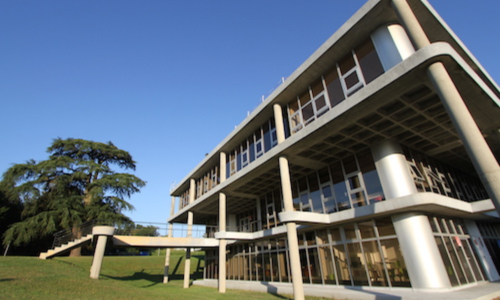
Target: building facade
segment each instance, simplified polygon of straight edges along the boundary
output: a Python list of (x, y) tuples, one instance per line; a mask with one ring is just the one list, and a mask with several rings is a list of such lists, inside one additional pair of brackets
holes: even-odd
[(206, 249), (205, 280), (217, 280), (220, 292), (224, 292), (226, 280), (292, 284), (295, 299), (304, 299), (304, 285), (323, 285), (404, 288), (423, 290), (451, 289), (500, 279), (500, 217), (500, 169), (497, 160), (500, 154), (500, 90), (479, 63), (425, 0), (370, 0), (335, 33), (268, 97), (190, 173), (172, 190), (172, 196), (178, 200), (179, 210), (169, 218), (169, 223), (206, 224), (206, 237), (219, 239), (219, 247)]

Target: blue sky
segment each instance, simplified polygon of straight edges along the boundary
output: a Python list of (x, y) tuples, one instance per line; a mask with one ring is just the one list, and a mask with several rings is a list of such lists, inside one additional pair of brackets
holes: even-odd
[[(353, 14), (364, 4), (365, 0), (316, 0), (232, 1), (228, 0), (148, 1), (109, 0), (105, 1), (29, 0), (14, 1), (0, 0), (0, 170), (1, 174), (15, 163), (22, 163), (29, 159), (42, 160), (48, 157), (45, 151), (54, 138), (80, 138), (103, 142), (112, 141), (117, 147), (129, 151), (137, 162), (136, 175), (149, 183), (142, 191), (128, 199), (137, 209), (128, 214), (134, 221), (165, 222), (170, 210), (169, 188), (180, 180), (238, 124), (259, 104), (261, 96), (272, 90), (282, 78), (288, 76)], [(500, 19), (500, 1), (430, 0), (430, 2), (496, 81), (500, 81), (500, 62), (498, 58)]]

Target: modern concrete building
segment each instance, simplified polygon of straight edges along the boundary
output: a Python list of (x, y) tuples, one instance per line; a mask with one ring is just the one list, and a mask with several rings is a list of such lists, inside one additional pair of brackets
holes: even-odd
[(228, 281), (240, 281), (246, 284), (278, 283), (292, 287), (295, 299), (303, 299), (305, 287), (327, 288), (331, 286), (405, 288), (410, 290), (435, 291), (455, 289), (500, 279), (500, 171), (498, 160), (500, 153), (500, 90), (480, 64), (435, 11), (426, 0), (370, 0), (319, 48), (184, 178), (172, 191), (172, 196), (179, 201), (179, 208), (169, 219), (169, 223), (206, 224), (206, 236), (218, 240), (218, 247), (207, 248), (204, 282), (216, 283), (222, 293)]

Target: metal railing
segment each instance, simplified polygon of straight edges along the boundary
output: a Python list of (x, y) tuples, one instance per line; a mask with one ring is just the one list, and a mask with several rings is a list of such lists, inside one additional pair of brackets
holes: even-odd
[(113, 222), (105, 220), (91, 220), (81, 224), (73, 226), (74, 227), (59, 231), (54, 234), (54, 239), (52, 249), (80, 238), (92, 233), (92, 228), (97, 225), (113, 225)]

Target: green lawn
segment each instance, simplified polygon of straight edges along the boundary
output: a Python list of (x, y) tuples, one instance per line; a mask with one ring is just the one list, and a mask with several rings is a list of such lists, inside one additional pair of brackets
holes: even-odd
[[(105, 256), (99, 280), (93, 280), (89, 278), (92, 257), (80, 257), (76, 258), (62, 257), (44, 261), (34, 257), (0, 257), (0, 299), (33, 299), (42, 300), (71, 299), (105, 299), (110, 300), (117, 299), (198, 299), (202, 300), (219, 299), (290, 299), (290, 295), (279, 295), (233, 290), (229, 290), (224, 294), (218, 293), (217, 289), (197, 286), (192, 286), (188, 289), (183, 289), (184, 251), (173, 251), (171, 256), (170, 277), (172, 281), (167, 284), (162, 284), (163, 278), (164, 252), (159, 255), (155, 252), (150, 256), (129, 256), (115, 257)], [(191, 258), (191, 278), (202, 278), (203, 254), (194, 252)], [(319, 299), (310, 297), (306, 299)]]

